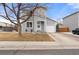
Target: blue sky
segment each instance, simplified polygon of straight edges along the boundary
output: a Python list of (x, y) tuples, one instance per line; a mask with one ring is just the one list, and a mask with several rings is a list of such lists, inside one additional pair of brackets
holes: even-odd
[[(77, 3), (51, 3), (47, 4), (47, 6), (46, 15), (50, 18), (58, 21), (59, 20), (63, 18), (65, 16), (74, 12), (78, 11), (79, 9), (79, 4)], [(0, 12), (2, 10), (0, 7)]]
[(47, 5), (49, 6), (48, 7), (46, 13), (47, 16), (52, 19), (59, 20), (63, 18), (65, 16), (74, 12), (78, 11), (79, 9), (79, 4), (77, 3), (51, 3)]

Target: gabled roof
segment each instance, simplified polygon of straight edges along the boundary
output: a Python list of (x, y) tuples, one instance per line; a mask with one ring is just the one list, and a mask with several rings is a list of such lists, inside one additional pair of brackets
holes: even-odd
[[(50, 18), (45, 16), (47, 20), (48, 19), (52, 21), (56, 22), (58, 22), (52, 19), (50, 19)], [(40, 17), (41, 18), (45, 18), (43, 16), (37, 15), (32, 15), (35, 16)], [(22, 20), (23, 20), (23, 19), (22, 18)]]
[(55, 22), (56, 22), (58, 21), (53, 20), (48, 17), (46, 17), (46, 18)]
[(79, 13), (79, 11), (75, 11), (77, 12), (74, 12), (64, 17), (63, 18), (63, 19), (73, 15), (77, 13)]
[[(53, 20), (48, 17), (44, 16), (47, 18), (45, 19), (48, 19), (54, 22), (58, 22), (54, 20)], [(45, 18), (42, 16), (34, 15), (35, 16), (39, 16), (37, 17)]]

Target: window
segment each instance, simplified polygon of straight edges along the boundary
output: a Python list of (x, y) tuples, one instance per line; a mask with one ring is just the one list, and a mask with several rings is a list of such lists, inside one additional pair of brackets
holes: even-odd
[(3, 27), (1, 26), (0, 26), (1, 29)]
[(32, 27), (32, 22), (30, 22), (30, 27)]
[(27, 28), (25, 31), (27, 32)]
[(27, 27), (32, 27), (32, 22), (27, 22)]
[(38, 25), (38, 28), (40, 28), (40, 25)]
[(27, 27), (29, 27), (29, 22), (27, 22)]

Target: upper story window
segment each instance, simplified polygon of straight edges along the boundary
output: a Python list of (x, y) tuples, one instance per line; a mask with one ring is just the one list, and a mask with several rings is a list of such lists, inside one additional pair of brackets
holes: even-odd
[(27, 22), (27, 27), (32, 27), (32, 22)]

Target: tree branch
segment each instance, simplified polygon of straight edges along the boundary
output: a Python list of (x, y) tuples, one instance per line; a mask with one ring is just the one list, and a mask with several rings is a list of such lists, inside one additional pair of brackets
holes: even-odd
[(25, 22), (29, 19), (30, 19), (30, 18), (34, 12), (37, 8), (38, 6), (38, 2), (35, 7), (35, 8), (32, 9), (34, 10), (31, 10), (29, 15), (27, 19), (21, 22), (21, 24)]
[(18, 8), (17, 13), (17, 17), (16, 18), (18, 19), (16, 19), (19, 25), (20, 25), (20, 16), (19, 18), (20, 14), (20, 11), (21, 3), (18, 3)]
[[(3, 15), (2, 15), (0, 15), (2, 17), (7, 20), (9, 19), (5, 16)], [(17, 23), (15, 23), (12, 21), (15, 25)]]
[(12, 2), (12, 6), (14, 14), (16, 15), (15, 7), (14, 6)]
[[(6, 7), (11, 11), (13, 12), (16, 17), (16, 12), (13, 10), (15, 9), (11, 9), (6, 3), (5, 6)], [(12, 8), (14, 8), (13, 4), (12, 7)]]
[(7, 19), (14, 24), (15, 24), (9, 17), (7, 13), (6, 8), (4, 3), (2, 3), (6, 16)]

